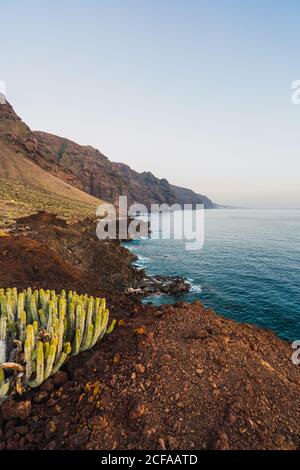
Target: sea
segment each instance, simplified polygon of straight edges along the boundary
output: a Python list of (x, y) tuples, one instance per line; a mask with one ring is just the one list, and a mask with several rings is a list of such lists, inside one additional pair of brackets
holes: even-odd
[[(177, 297), (166, 295), (155, 295), (144, 298), (143, 302), (158, 305), (180, 301), (189, 302), (200, 300), (205, 306), (213, 309), (218, 313), (239, 322), (249, 323), (273, 330), (280, 337), (291, 341), (300, 340), (300, 209), (212, 209), (204, 211), (204, 241), (202, 249), (194, 250), (186, 250), (186, 239), (177, 239), (172, 232), (169, 240), (159, 238), (159, 224), (151, 222), (156, 228), (150, 238), (146, 237), (137, 238), (124, 244), (139, 257), (135, 264), (151, 275), (159, 274), (185, 277), (192, 285), (191, 291), (187, 294)], [(180, 219), (183, 215), (178, 211), (174, 213), (174, 219)], [(169, 214), (154, 215), (151, 217), (169, 217)]]

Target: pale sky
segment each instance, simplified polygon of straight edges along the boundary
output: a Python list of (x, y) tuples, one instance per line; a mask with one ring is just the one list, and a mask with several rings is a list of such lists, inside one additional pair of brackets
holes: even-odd
[(50, 0), (0, 0), (0, 79), (6, 82), (7, 96), (17, 113), (35, 130), (43, 130), (69, 138), (81, 144), (94, 146), (114, 161), (122, 161), (138, 171), (150, 171), (159, 177), (165, 177), (172, 183), (188, 187), (206, 195), (217, 203), (253, 207), (300, 207), (299, 160), (300, 136), (300, 105), (291, 104), (291, 83), (300, 78), (299, 39), (300, 2), (296, 0), (279, 1), (191, 0), (105, 0)]

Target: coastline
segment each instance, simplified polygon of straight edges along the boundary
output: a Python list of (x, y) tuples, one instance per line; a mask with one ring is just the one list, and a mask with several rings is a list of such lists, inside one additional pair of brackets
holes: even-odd
[[(206, 211), (205, 226), (205, 245), (201, 252), (187, 252), (182, 241), (175, 240), (169, 243), (163, 239), (136, 242), (126, 245), (135, 255), (146, 257), (136, 263), (152, 275), (158, 274), (183, 276), (196, 288), (194, 292), (181, 296), (179, 300), (186, 302), (192, 302), (199, 299), (204, 302), (205, 306), (214, 309), (219, 313), (238, 322), (253, 324), (275, 331), (280, 338), (293, 341), (299, 338), (299, 258), (297, 249), (299, 242), (299, 214), (284, 210), (272, 211), (222, 210), (218, 211)], [(178, 299), (171, 297), (170, 302), (166, 296), (148, 299), (156, 305), (177, 302)]]
[(135, 256), (116, 242), (100, 242), (95, 238), (93, 220), (78, 223), (72, 226), (54, 217), (43, 214), (20, 221), (10, 235), (1, 239), (1, 260), (0, 285), (8, 288), (13, 282), (18, 287), (74, 288), (79, 292), (106, 295), (112, 318), (117, 318), (117, 327), (113, 334), (92, 349), (70, 359), (57, 375), (38, 388), (25, 393), (22, 397), (13, 397), (1, 404), (0, 449), (108, 449), (298, 449), (300, 429), (299, 409), (293, 397), (299, 392), (300, 370), (291, 361), (292, 350), (289, 343), (278, 338), (270, 331), (251, 325), (239, 324), (203, 307), (201, 302), (172, 304), (159, 307), (141, 304), (139, 295), (126, 295), (126, 289), (141, 282), (141, 274), (131, 266)]

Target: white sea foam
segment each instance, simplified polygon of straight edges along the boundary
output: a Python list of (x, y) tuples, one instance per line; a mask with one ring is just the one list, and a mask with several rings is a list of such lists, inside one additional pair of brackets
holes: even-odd
[(150, 258), (145, 257), (141, 255), (137, 255), (137, 254), (135, 255), (139, 258), (137, 260), (133, 262), (133, 265), (136, 267), (142, 267), (146, 264), (147, 264), (151, 261)]
[(200, 285), (194, 284), (191, 283), (191, 290), (190, 292), (194, 294), (200, 293), (198, 294), (202, 293), (202, 287)]

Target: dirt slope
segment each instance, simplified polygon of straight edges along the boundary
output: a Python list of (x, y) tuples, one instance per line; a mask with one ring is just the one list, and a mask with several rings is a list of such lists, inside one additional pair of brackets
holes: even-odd
[(10, 222), (20, 216), (29, 214), (42, 209), (58, 213), (66, 217), (72, 216), (77, 217), (95, 214), (95, 209), (102, 201), (76, 188), (41, 168), (36, 159), (37, 142), (31, 131), (16, 115), (10, 105), (0, 105), (0, 226)]
[(24, 185), (31, 186), (69, 199), (75, 201), (81, 202), (96, 207), (100, 203), (99, 199), (93, 197), (54, 176), (42, 169), (32, 161), (21, 154), (13, 151), (6, 145), (0, 142), (0, 178), (16, 181)]

